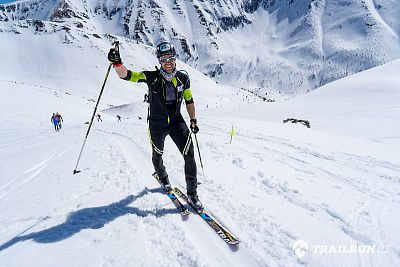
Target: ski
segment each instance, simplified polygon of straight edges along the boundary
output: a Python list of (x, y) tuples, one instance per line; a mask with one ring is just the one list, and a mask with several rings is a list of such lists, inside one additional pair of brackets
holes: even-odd
[(231, 245), (236, 245), (240, 243), (239, 239), (232, 234), (227, 230), (219, 223), (212, 217), (208, 214), (206, 213), (204, 209), (199, 211), (194, 207), (192, 206), (188, 200), (188, 198), (179, 188), (175, 187), (172, 190), (176, 195), (177, 196), (181, 198), (193, 208), (200, 217), (210, 225), (213, 230), (227, 243)]
[[(190, 212), (180, 201), (172, 190), (168, 191), (164, 191), (175, 206), (179, 212), (180, 212), (181, 216), (185, 216), (185, 217), (189, 215), (190, 213)], [(161, 184), (159, 180), (158, 174), (157, 176), (155, 172), (152, 176)]]

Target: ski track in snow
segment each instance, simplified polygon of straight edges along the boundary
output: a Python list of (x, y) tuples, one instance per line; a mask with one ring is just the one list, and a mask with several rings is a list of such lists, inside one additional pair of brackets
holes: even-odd
[[(55, 152), (50, 156), (46, 159), (35, 166), (34, 166), (28, 170), (23, 172), (22, 175), (10, 180), (10, 182), (9, 182), (4, 185), (0, 187), (0, 200), (8, 194), (13, 191), (17, 188), (27, 183), (39, 175), (50, 163), (55, 161), (65, 153), (66, 152), (65, 150), (60, 152)], [(33, 174), (28, 174), (31, 173)]]

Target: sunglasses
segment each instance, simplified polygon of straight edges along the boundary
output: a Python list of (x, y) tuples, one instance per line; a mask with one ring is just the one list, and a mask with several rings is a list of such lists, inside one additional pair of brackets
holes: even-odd
[(176, 59), (175, 57), (171, 57), (165, 58), (161, 57), (160, 56), (159, 61), (163, 63), (167, 63), (172, 62), (173, 64), (176, 60)]

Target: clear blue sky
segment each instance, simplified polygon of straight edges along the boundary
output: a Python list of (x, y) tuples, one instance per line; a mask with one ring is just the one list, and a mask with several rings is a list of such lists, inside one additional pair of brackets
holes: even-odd
[(0, 4), (11, 3), (9, 2), (14, 2), (17, 0), (0, 0)]

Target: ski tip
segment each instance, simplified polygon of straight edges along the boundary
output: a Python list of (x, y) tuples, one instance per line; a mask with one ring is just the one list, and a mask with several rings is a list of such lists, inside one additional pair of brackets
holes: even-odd
[(237, 252), (239, 249), (239, 242), (237, 239), (237, 241), (230, 243), (228, 243), (228, 245), (229, 247), (232, 252)]
[(233, 246), (239, 245), (240, 241), (237, 239), (233, 240), (228, 243)]
[(73, 175), (74, 175), (81, 172), (82, 171), (76, 170), (73, 171)]

